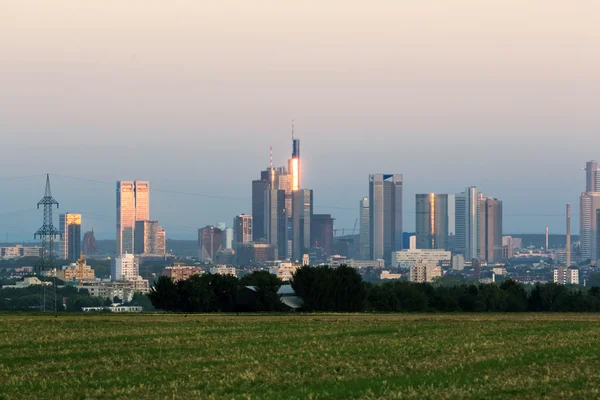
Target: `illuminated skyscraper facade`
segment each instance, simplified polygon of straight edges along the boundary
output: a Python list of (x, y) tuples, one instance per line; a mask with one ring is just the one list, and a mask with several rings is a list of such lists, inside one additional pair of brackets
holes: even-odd
[(416, 244), (418, 249), (447, 249), (448, 241), (448, 194), (416, 194)]
[(60, 257), (65, 260), (76, 261), (80, 258), (81, 252), (81, 214), (66, 213), (59, 215), (59, 229), (62, 235), (60, 243)]
[(247, 243), (252, 241), (253, 225), (253, 217), (249, 215), (242, 214), (235, 217), (233, 223), (233, 229), (234, 235), (233, 240), (234, 246), (238, 243)]
[(373, 174), (369, 176), (369, 186), (370, 244), (371, 248), (370, 255), (370, 259), (384, 259), (387, 263), (391, 263), (392, 252), (402, 250), (402, 191), (403, 179), (401, 174)]
[(117, 181), (116, 190), (116, 200), (117, 218), (116, 223), (117, 227), (116, 232), (116, 255), (119, 256), (123, 254), (133, 254), (135, 245), (134, 237), (135, 225), (135, 221), (140, 221), (149, 220), (150, 211), (149, 198), (149, 181)]

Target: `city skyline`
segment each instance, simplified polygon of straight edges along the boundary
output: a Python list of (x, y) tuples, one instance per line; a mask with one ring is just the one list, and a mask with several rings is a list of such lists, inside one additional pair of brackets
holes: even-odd
[[(237, 0), (230, 6), (244, 11), (232, 16), (230, 7), (215, 3), (208, 11), (198, 3), (185, 1), (165, 7), (150, 7), (138, 0), (116, 5), (115, 1), (90, 9), (72, 6), (73, 0), (41, 2), (22, 1), (5, 4), (0, 36), (13, 39), (0, 42), (0, 76), (4, 77), (0, 99), (0, 131), (7, 151), (0, 161), (0, 178), (49, 173), (66, 209), (85, 214), (113, 215), (103, 184), (59, 177), (68, 175), (107, 183), (133, 176), (151, 180), (155, 188), (243, 199), (247, 202), (153, 193), (153, 218), (178, 226), (204, 226), (250, 210), (246, 186), (258, 169), (268, 167), (268, 146), (274, 148), (274, 165), (288, 165), (292, 119), (297, 137), (302, 138), (302, 184), (320, 195), (314, 212), (335, 214), (337, 227), (351, 229), (356, 213), (323, 207), (336, 206), (354, 210), (356, 202), (365, 197), (364, 178), (374, 171), (399, 171), (405, 176), (406, 200), (418, 193), (455, 193), (470, 185), (504, 199), (506, 232), (518, 232), (564, 232), (564, 204), (572, 203), (574, 216), (579, 215), (580, 174), (583, 162), (597, 158), (599, 122), (594, 107), (600, 83), (596, 78), (600, 57), (591, 50), (600, 44), (596, 29), (600, 6), (591, 3), (574, 8), (561, 1), (529, 1), (526, 12), (519, 12), (523, 3), (512, 0), (495, 5), (463, 0), (433, 8), (422, 2), (385, 2), (374, 8), (344, 2), (271, 4), (259, 1), (253, 8)], [(15, 196), (0, 198), (0, 208), (11, 212), (28, 208), (35, 182), (2, 181)], [(5, 237), (6, 229), (22, 222), (27, 233), (39, 223), (35, 213), (0, 217), (0, 235)], [(111, 227), (100, 219), (84, 219), (84, 231), (94, 227), (98, 238), (111, 237)], [(165, 226), (172, 238), (194, 237), (193, 229), (177, 231)], [(535, 206), (529, 201), (545, 189), (557, 192)], [(29, 238), (13, 229), (8, 233), (17, 241)], [(410, 230), (414, 219), (406, 213), (404, 230)], [(412, 211), (412, 201), (406, 201), (405, 213)], [(578, 231), (579, 220), (573, 217), (573, 231)], [(46, 158), (55, 155), (49, 168)], [(79, 210), (79, 202), (90, 206)]]

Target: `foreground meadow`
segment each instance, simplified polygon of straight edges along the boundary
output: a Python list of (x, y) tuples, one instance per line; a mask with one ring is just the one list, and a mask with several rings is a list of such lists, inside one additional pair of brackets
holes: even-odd
[(284, 315), (259, 316), (235, 315), (60, 315), (0, 314), (0, 399), (52, 398), (57, 399), (182, 399), (193, 398), (224, 399), (431, 398), (600, 398), (600, 316), (571, 314), (453, 315)]

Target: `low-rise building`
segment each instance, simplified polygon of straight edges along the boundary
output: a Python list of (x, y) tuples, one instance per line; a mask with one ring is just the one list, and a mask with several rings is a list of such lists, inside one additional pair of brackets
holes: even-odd
[(229, 267), (225, 265), (217, 265), (209, 269), (211, 274), (230, 275), (237, 276), (237, 273), (235, 267)]
[(1, 288), (5, 288), (21, 289), (26, 288), (30, 286), (37, 285), (41, 285), (48, 286), (52, 285), (52, 281), (41, 281), (39, 278), (35, 277), (25, 277), (22, 281), (18, 281), (13, 285), (5, 285)]
[(385, 270), (381, 272), (380, 277), (381, 280), (389, 280), (400, 279), (402, 276), (402, 274), (398, 273), (391, 273), (390, 271), (386, 270)]
[(302, 266), (294, 264), (290, 262), (277, 262), (276, 265), (269, 268), (269, 272), (274, 275), (275, 275), (281, 280), (285, 282), (290, 281), (297, 269), (298, 269)]
[(376, 268), (385, 268), (385, 262), (383, 259), (373, 260), (362, 260), (348, 259), (339, 256), (331, 257), (331, 266), (336, 266), (345, 265), (349, 267), (359, 269), (371, 267)]
[(131, 301), (135, 293), (139, 293), (146, 294), (150, 292), (149, 281), (139, 277), (137, 279), (126, 281), (111, 281), (103, 280), (85, 281), (81, 284), (77, 286), (80, 289), (86, 289), (91, 296), (113, 299), (115, 296), (121, 299), (125, 302)]
[(99, 312), (106, 311), (123, 313), (124, 312), (129, 312), (139, 313), (143, 311), (143, 306), (132, 306), (114, 305), (109, 306), (101, 307), (82, 307), (81, 311), (86, 312)]
[(91, 267), (86, 264), (85, 259), (81, 258), (76, 262), (64, 267), (56, 272), (56, 277), (64, 281), (83, 280), (91, 280), (95, 279), (95, 272)]
[(181, 265), (169, 266), (162, 270), (162, 275), (169, 277), (175, 282), (188, 279), (194, 275), (200, 275), (204, 273), (201, 267)]

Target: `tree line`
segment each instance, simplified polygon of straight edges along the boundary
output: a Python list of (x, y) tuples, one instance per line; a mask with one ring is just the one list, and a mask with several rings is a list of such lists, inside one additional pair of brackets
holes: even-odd
[[(546, 312), (591, 312), (600, 311), (600, 287), (594, 287), (589, 290), (551, 283), (524, 286), (510, 279), (498, 284), (477, 284), (457, 283), (453, 285), (442, 285), (396, 281), (374, 284), (365, 282), (355, 269), (345, 266), (335, 268), (321, 266), (317, 267), (304, 267), (297, 270), (290, 283), (295, 293), (303, 302), (302, 311), (311, 312)], [(149, 297), (154, 307), (166, 311), (183, 312), (265, 312), (286, 310), (277, 293), (282, 283), (276, 276), (264, 271), (258, 271), (238, 279), (234, 276), (206, 274), (193, 276), (187, 280), (176, 282), (167, 277), (160, 277), (151, 289)], [(247, 286), (253, 286), (253, 290), (249, 291)]]

